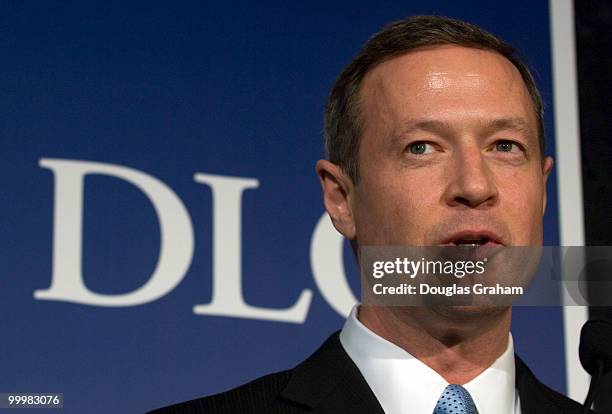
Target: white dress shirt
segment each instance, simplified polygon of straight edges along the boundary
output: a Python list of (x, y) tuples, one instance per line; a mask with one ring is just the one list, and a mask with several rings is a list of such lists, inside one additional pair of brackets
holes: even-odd
[[(340, 334), (340, 340), (343, 347), (360, 371), (386, 414), (432, 414), (442, 392), (448, 384), (445, 379), (422, 362), (401, 348), (379, 336), (370, 330), (357, 319), (358, 304), (352, 310)], [(518, 392), (515, 387), (515, 367), (513, 341), (510, 334), (507, 349), (492, 365), (475, 378), (463, 385), (470, 393), (480, 414), (521, 414)]]

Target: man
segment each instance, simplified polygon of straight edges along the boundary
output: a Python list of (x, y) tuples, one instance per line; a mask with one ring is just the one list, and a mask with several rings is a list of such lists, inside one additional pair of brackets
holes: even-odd
[[(329, 160), (320, 160), (315, 167), (322, 185), (325, 207), (336, 229), (350, 240), (355, 250), (368, 245), (428, 246), (491, 243), (504, 246), (537, 246), (542, 244), (542, 219), (546, 204), (546, 180), (552, 167), (552, 159), (544, 155), (544, 134), (541, 98), (530, 74), (509, 45), (471, 24), (443, 17), (419, 16), (390, 24), (372, 38), (338, 78), (329, 97), (325, 117), (326, 143)], [(294, 369), (266, 376), (223, 394), (188, 402), (158, 411), (170, 413), (460, 413), (578, 413), (582, 406), (542, 385), (514, 354), (510, 333), (511, 308), (486, 306), (410, 307), (359, 306), (353, 310), (340, 334), (333, 334), (317, 352)]]

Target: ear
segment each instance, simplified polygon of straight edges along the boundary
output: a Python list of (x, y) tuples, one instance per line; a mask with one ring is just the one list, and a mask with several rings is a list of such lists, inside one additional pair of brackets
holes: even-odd
[(352, 210), (353, 184), (350, 178), (344, 173), (340, 167), (326, 160), (319, 160), (316, 165), (316, 171), (322, 187), (324, 206), (329, 215), (336, 230), (348, 239), (352, 241), (355, 237), (355, 229), (354, 216)]
[(544, 186), (543, 193), (543, 204), (542, 215), (544, 215), (546, 209), (547, 201), (547, 193), (546, 189), (547, 181), (549, 175), (552, 169), (553, 165), (553, 161), (552, 157), (547, 156), (544, 161), (543, 166), (543, 173), (544, 177), (543, 186)]

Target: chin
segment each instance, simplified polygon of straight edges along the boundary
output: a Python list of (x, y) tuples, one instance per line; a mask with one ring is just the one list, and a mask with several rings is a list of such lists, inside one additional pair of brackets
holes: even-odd
[(459, 321), (480, 321), (484, 318), (492, 318), (501, 316), (510, 310), (511, 306), (482, 305), (476, 306), (461, 306), (457, 305), (455, 306), (434, 306), (430, 308), (433, 312), (450, 320)]

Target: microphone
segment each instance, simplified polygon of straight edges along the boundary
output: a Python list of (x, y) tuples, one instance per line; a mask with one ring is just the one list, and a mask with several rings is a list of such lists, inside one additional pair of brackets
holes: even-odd
[(612, 370), (612, 323), (602, 320), (591, 320), (586, 322), (582, 328), (580, 337), (579, 354), (580, 361), (583, 367), (592, 376), (590, 385), (584, 405), (583, 413), (587, 414), (597, 394), (601, 379), (606, 374)]

